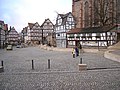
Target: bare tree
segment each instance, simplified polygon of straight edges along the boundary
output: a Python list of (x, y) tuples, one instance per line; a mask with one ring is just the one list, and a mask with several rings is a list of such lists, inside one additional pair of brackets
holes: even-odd
[(94, 4), (94, 8), (95, 14), (94, 12), (95, 18), (95, 22), (93, 23), (99, 24), (101, 26), (109, 25), (114, 24), (114, 23), (116, 19), (114, 16), (116, 15), (114, 15), (115, 13), (115, 8), (114, 10), (115, 7), (114, 0), (95, 0)]

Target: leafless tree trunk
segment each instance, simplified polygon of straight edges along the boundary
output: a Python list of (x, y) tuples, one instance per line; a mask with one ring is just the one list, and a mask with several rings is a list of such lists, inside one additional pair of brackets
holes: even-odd
[(95, 23), (99, 23), (100, 26), (110, 25), (114, 23), (116, 19), (114, 16), (115, 16), (114, 13), (115, 15), (115, 11), (114, 7), (115, 9), (114, 0), (95, 0), (94, 5), (95, 13), (96, 17), (95, 15), (96, 18)]

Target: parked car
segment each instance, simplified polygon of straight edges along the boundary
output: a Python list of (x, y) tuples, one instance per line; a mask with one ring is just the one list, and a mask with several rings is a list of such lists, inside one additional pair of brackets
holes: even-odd
[(12, 45), (8, 45), (6, 49), (7, 50), (13, 50), (13, 46)]
[(16, 48), (21, 48), (22, 46), (21, 45), (17, 45)]

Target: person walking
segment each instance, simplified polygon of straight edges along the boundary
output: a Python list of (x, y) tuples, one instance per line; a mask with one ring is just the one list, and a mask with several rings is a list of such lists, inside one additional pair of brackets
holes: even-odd
[(77, 46), (75, 47), (76, 57), (79, 56), (79, 50)]
[(75, 57), (75, 48), (72, 49), (72, 55), (74, 59)]

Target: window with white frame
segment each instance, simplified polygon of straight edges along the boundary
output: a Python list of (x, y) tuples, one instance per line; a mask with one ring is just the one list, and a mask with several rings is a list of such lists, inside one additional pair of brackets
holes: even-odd
[(75, 45), (75, 41), (68, 41), (68, 45), (73, 46)]
[(80, 34), (78, 34), (77, 33), (76, 38), (80, 38)]
[(96, 33), (96, 36), (100, 36), (100, 33)]
[(71, 38), (74, 38), (74, 34), (71, 34), (67, 37)]

